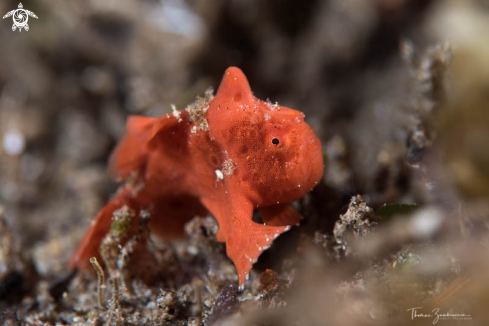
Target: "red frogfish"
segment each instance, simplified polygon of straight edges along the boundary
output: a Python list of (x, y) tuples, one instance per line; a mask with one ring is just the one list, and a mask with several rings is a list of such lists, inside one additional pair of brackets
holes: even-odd
[[(148, 209), (152, 215), (149, 225), (152, 234), (169, 239), (182, 236), (185, 223), (195, 216), (205, 216), (210, 212), (216, 219), (219, 225), (217, 240), (226, 244), (227, 255), (235, 264), (241, 288), (253, 264), (264, 250), (268, 248), (274, 239), (300, 221), (301, 217), (290, 205), (311, 190), (322, 179), (323, 171), (322, 145), (314, 131), (305, 121), (301, 112), (279, 105), (257, 99), (252, 92), (246, 77), (239, 68), (230, 67), (226, 71), (215, 97), (209, 95), (206, 102), (203, 98), (200, 105), (191, 105), (184, 110), (174, 112), (161, 117), (130, 116), (127, 121), (127, 133), (114, 151), (109, 162), (109, 174), (115, 181), (132, 180), (121, 187), (110, 202), (99, 212), (70, 262), (71, 267), (86, 268), (90, 257), (97, 256), (100, 243), (110, 229), (113, 212), (125, 205), (135, 210)], [(252, 220), (253, 209), (258, 209), (264, 223), (257, 223)], [(135, 232), (138, 223), (134, 222), (129, 234)], [(134, 177), (139, 185), (134, 188)]]

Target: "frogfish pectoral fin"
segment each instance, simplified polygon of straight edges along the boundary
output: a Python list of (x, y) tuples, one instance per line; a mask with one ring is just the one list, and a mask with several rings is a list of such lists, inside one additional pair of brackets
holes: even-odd
[(237, 270), (240, 288), (242, 288), (244, 283), (247, 278), (252, 266), (257, 260), (261, 253), (269, 247), (275, 238), (276, 238), (282, 233), (289, 230), (290, 226), (267, 226), (253, 222), (250, 217), (248, 222), (242, 223), (236, 222), (236, 224), (226, 236), (226, 246), (227, 254), (235, 264)]

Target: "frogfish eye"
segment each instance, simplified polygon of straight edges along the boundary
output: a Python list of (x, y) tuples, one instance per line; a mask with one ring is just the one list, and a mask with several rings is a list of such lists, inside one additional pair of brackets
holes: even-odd
[(273, 143), (271, 144), (278, 145), (279, 143), (279, 139), (277, 138), (273, 138), (271, 142)]

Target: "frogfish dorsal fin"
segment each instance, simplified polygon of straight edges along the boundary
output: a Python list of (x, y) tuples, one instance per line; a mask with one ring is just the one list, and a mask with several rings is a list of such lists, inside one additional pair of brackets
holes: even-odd
[(226, 71), (224, 75), (218, 90), (216, 97), (220, 99), (235, 102), (248, 102), (254, 99), (254, 97), (247, 79), (243, 72), (239, 68), (235, 67), (229, 67)]

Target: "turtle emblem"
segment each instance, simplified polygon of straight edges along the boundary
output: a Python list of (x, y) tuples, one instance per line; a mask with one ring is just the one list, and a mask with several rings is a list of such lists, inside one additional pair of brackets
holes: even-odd
[(29, 25), (27, 24), (28, 20), (28, 16), (38, 19), (38, 16), (32, 12), (28, 10), (23, 9), (23, 5), (19, 2), (18, 8), (9, 12), (3, 16), (3, 19), (13, 16), (13, 21), (12, 30), (15, 31), (18, 27), (18, 29), (20, 33), (23, 28), (27, 31), (29, 30)]

